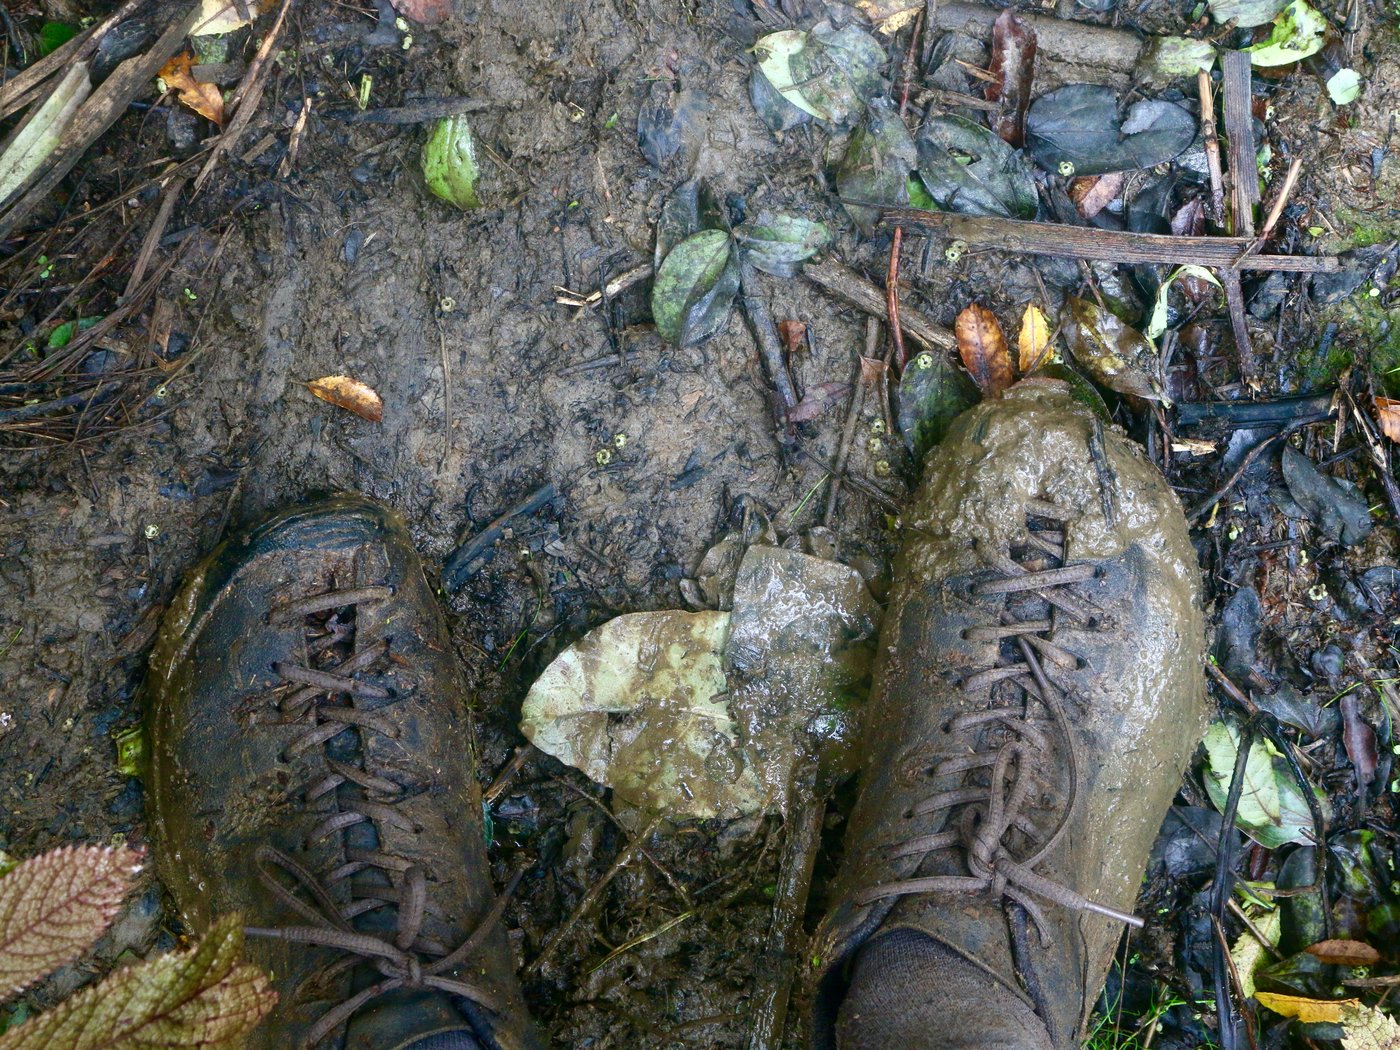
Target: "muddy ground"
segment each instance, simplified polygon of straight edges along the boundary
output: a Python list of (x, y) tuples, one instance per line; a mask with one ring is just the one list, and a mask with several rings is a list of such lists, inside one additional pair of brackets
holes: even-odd
[[(0, 847), (19, 857), (65, 842), (144, 841), (141, 781), (119, 770), (116, 737), (138, 723), (138, 684), (155, 621), (186, 569), (230, 527), (314, 494), (353, 488), (402, 512), (428, 559), (440, 559), (542, 483), (556, 485), (556, 504), (511, 526), (493, 561), (450, 600), (455, 641), (473, 687), (481, 784), (491, 784), (524, 742), (514, 727), (525, 688), (557, 651), (618, 612), (683, 607), (682, 587), (742, 496), (758, 501), (786, 536), (820, 523), (844, 407), (803, 426), (797, 446), (777, 440), (768, 385), (741, 317), (699, 348), (666, 347), (650, 326), (644, 286), (607, 308), (560, 306), (558, 288), (584, 292), (650, 258), (659, 203), (680, 181), (701, 174), (757, 212), (778, 208), (823, 219), (844, 232), (837, 254), (882, 275), (889, 242), (860, 244), (829, 193), (827, 135), (804, 128), (776, 138), (755, 118), (746, 87), (756, 16), (726, 4), (657, 5), (484, 0), (445, 27), (365, 42), (379, 21), (373, 5), (297, 4), (263, 108), (240, 147), (198, 196), (182, 199), (163, 249), (176, 259), (156, 298), (172, 316), (168, 371), (143, 382), (114, 430), (68, 446), (30, 430), (7, 434), (0, 511)], [(741, 1046), (748, 1036), (747, 1002), (769, 922), (782, 825), (762, 818), (728, 826), (685, 826), (652, 839), (647, 862), (627, 866), (543, 965), (525, 970), (527, 996), (558, 1046)], [(1321, 576), (1392, 563), (1396, 528), (1355, 435), (1315, 428), (1304, 449), (1368, 487), (1379, 526), (1365, 551), (1327, 552), (1306, 527), (1235, 496), (1196, 524), (1210, 591), (1217, 604), (1248, 583), (1264, 597), (1257, 689), (1288, 681), (1321, 700), (1395, 667), (1384, 618), (1344, 617), (1314, 593)], [(1389, 147), (1400, 89), (1394, 12), (1363, 2), (1351, 44), (1368, 84), (1362, 101), (1340, 114), (1304, 71), (1274, 86), (1265, 125), (1277, 164), (1301, 155), (1304, 173), (1287, 219), (1290, 245), (1315, 225), (1329, 248), (1382, 239), (1395, 224), (1396, 159), (1373, 168), (1373, 151)], [(494, 806), (498, 881), (522, 860), (530, 869), (506, 918), (526, 967), (627, 842), (600, 789), (548, 758), (533, 756), (503, 785)], [(484, 153), (488, 207), (468, 216), (429, 196), (419, 174), (420, 129), (346, 122), (366, 72), (379, 106), (417, 95), (470, 96), (487, 104), (473, 119)], [(1326, 314), (1310, 306), (1255, 325), (1267, 397), (1330, 386), (1348, 359), (1367, 372), (1369, 350), (1389, 337), (1377, 302)], [(938, 243), (906, 251), (911, 300), (944, 325), (974, 297), (1013, 321), (1034, 285), (1025, 266), (979, 250), (949, 266)], [(802, 281), (764, 280), (774, 318), (806, 321), (811, 340), (792, 363), (799, 386), (850, 381), (867, 323)], [(133, 113), (100, 145), (66, 192), (100, 202), (130, 194), (173, 147), (162, 112)], [(1153, 886), (1156, 923), (1131, 949), (1136, 983), (1189, 998), (1201, 988), (1181, 967), (1179, 920), (1201, 886), (1163, 879)], [(652, 80), (673, 74), (691, 106), (680, 151), (659, 171), (636, 148), (637, 109)], [(842, 556), (879, 569), (897, 542), (884, 506), (847, 486), (831, 523)], [(97, 958), (40, 991), (41, 1001), (74, 986), (122, 954), (179, 936), (153, 884)], [(144, 191), (59, 258), (50, 281), (75, 282), (120, 221), (128, 239), (104, 281), (117, 288), (158, 200)], [(1186, 382), (1189, 400), (1228, 398), (1239, 390), (1220, 312)], [(915, 472), (892, 451), (866, 448), (880, 414), (866, 409), (852, 471), (898, 500)], [(384, 398), (379, 426), (315, 400), (304, 383), (325, 374), (353, 375)], [(1318, 779), (1339, 792), (1338, 828), (1382, 823), (1389, 810), (1347, 801), (1347, 756), (1331, 741), (1316, 754)], [(1186, 504), (1195, 507), (1236, 465), (1178, 454), (1171, 469)], [(1188, 1004), (1159, 1047), (1207, 1038)], [(1306, 657), (1333, 642), (1344, 651), (1340, 674), (1316, 676)], [(833, 805), (812, 910), (840, 834), (842, 796)], [(5, 283), (48, 296), (32, 255)], [(1152, 5), (1153, 18), (1185, 29), (1191, 5)], [(1276, 462), (1262, 459), (1256, 491), (1278, 486)], [(131, 340), (149, 339), (154, 306), (129, 326)], [(1330, 318), (1341, 324), (1319, 363), (1318, 334)], [(1381, 700), (1366, 690), (1366, 715), (1381, 725)], [(875, 477), (876, 459), (893, 460), (894, 476)], [(656, 933), (613, 958), (614, 947)], [(26, 315), (23, 295), (6, 323)]]

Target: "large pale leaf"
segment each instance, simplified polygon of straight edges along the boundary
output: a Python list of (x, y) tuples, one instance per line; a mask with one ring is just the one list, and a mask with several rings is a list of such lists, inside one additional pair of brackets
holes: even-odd
[(1311, 999), (1307, 997), (1267, 992), (1255, 992), (1255, 998), (1260, 1004), (1283, 1016), (1295, 1018), (1304, 1023), (1328, 1022), (1341, 1023), (1343, 1009), (1360, 1006), (1359, 1000), (1353, 999), (1336, 1001)]
[(50, 972), (81, 957), (104, 932), (113, 919), (140, 866), (140, 855), (130, 850), (81, 846), (56, 849), (21, 863), (0, 880), (0, 1000), (19, 991)]
[[(1246, 835), (1268, 848), (1277, 848), (1287, 843), (1308, 843), (1312, 841), (1313, 825), (1308, 804), (1283, 757), (1275, 753), (1267, 741), (1255, 739), (1245, 763), (1244, 780), (1236, 812), (1236, 824)], [(1207, 731), (1204, 742), (1208, 761), (1203, 780), (1212, 803), (1223, 812), (1226, 804), (1239, 745), (1239, 732), (1227, 723), (1215, 722)], [(1326, 796), (1314, 788), (1322, 813), (1327, 813)]]
[(1343, 1006), (1340, 1017), (1345, 1033), (1342, 1043), (1343, 1050), (1400, 1050), (1400, 1027), (1392, 1017), (1373, 1007), (1347, 1004)]
[(1329, 27), (1326, 17), (1302, 0), (1293, 0), (1273, 19), (1273, 27), (1269, 37), (1245, 50), (1250, 52), (1252, 65), (1260, 67), (1286, 66), (1315, 54), (1323, 48)]
[(800, 264), (830, 245), (833, 238), (827, 227), (821, 223), (798, 216), (780, 214), (774, 217), (761, 217), (759, 223), (751, 227), (741, 227), (735, 235), (747, 253), (749, 262), (756, 268), (781, 277), (794, 277)]
[[(1265, 959), (1265, 950), (1277, 947), (1282, 923), (1282, 911), (1278, 907), (1255, 918), (1253, 930), (1247, 929), (1241, 933), (1231, 950), (1231, 958), (1240, 980), (1241, 994), (1245, 999), (1253, 996), (1255, 991), (1255, 973)], [(1255, 935), (1254, 930), (1262, 934), (1268, 943), (1261, 942)]]
[[(882, 85), (879, 71), (885, 60), (883, 49), (868, 33), (853, 25), (836, 31), (828, 22), (821, 22), (809, 32), (786, 30), (760, 37), (754, 48), (759, 71), (784, 100), (807, 114), (837, 125), (849, 123), (860, 111), (861, 107), (878, 93)], [(754, 102), (762, 111), (768, 108), (756, 97)]]
[(1232, 21), (1240, 28), (1251, 28), (1269, 23), (1288, 4), (1288, 0), (1208, 0), (1208, 6), (1215, 21), (1221, 23)]
[(164, 955), (115, 971), (99, 984), (84, 990), (0, 1038), (0, 1050), (152, 1050), (156, 1048), (234, 1048), (266, 1014), (277, 1000), (260, 970), (239, 963), (243, 944), (242, 919), (234, 914), (216, 923), (196, 947), (184, 952)]

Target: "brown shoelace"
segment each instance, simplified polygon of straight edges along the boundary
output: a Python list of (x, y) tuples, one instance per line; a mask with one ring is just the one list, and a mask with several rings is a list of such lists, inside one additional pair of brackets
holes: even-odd
[[(327, 1010), (309, 1030), (304, 1044), (313, 1047), (371, 1001), (400, 989), (433, 989), (469, 999), (492, 1011), (500, 1007), (487, 989), (446, 975), (474, 953), (499, 918), (509, 897), (508, 891), (465, 941), (453, 949), (424, 935), (422, 928), (427, 911), (428, 872), (421, 866), (382, 850), (346, 850), (346, 861), (320, 878), (284, 852), (264, 845), (254, 854), (260, 881), (276, 900), (306, 921), (306, 925), (275, 928), (247, 927), (247, 934), (334, 949), (340, 956), (313, 977), (324, 982), (363, 962), (373, 965), (383, 978)], [(367, 711), (336, 700), (351, 697), (395, 703), (390, 691), (354, 676), (379, 665), (388, 658), (389, 642), (380, 641), (336, 662), (334, 649), (350, 644), (355, 630), (333, 615), (318, 636), (308, 638), (308, 653), (320, 668), (284, 661), (274, 667), (280, 678), (297, 688), (279, 702), (280, 723), (305, 725), (305, 730), (287, 746), (282, 757), (287, 761), (318, 749), (348, 727), (396, 738), (398, 729), (379, 710)], [(359, 790), (307, 834), (307, 847), (365, 821), (416, 833), (413, 823), (393, 807), (407, 795), (405, 787), (360, 765), (322, 755), (326, 774), (306, 786), (303, 797), (311, 803), (348, 783)], [(274, 608), (269, 618), (287, 621), (389, 598), (391, 587), (366, 587), (331, 591)], [(380, 907), (394, 908), (394, 929), (385, 935), (356, 932), (350, 920)], [(351, 883), (350, 903), (343, 907), (335, 902), (330, 887), (370, 868), (384, 872), (391, 885), (377, 886)]]
[[(1021, 560), (979, 547), (978, 555), (996, 575), (973, 586), (972, 594), (981, 597), (1036, 595), (1050, 611), (1049, 617), (1021, 618), (1009, 599), (995, 624), (970, 628), (964, 633), (967, 640), (1011, 645), (995, 665), (969, 675), (958, 684), (965, 696), (982, 701), (981, 708), (953, 717), (948, 729), (971, 737), (971, 750), (944, 756), (930, 768), (925, 762), (913, 775), (933, 778), (990, 770), (987, 781), (943, 791), (918, 802), (905, 815), (909, 819), (962, 808), (955, 829), (908, 839), (893, 850), (892, 858), (923, 856), (942, 848), (962, 851), (969, 874), (916, 877), (869, 888), (855, 899), (862, 905), (878, 899), (933, 892), (964, 892), (1008, 899), (1025, 908), (1046, 944), (1049, 930), (1035, 897), (1072, 909), (1095, 912), (1140, 928), (1141, 919), (1093, 901), (1032, 870), (1061, 840), (1077, 799), (1080, 757), (1065, 707), (1068, 692), (1054, 681), (1053, 668), (1077, 668), (1080, 660), (1050, 640), (1055, 618), (1063, 616), (1090, 630), (1103, 629), (1099, 612), (1072, 588), (1097, 576), (1093, 564), (1063, 564), (1063, 534), (1031, 531)], [(1044, 771), (1051, 760), (1052, 736), (1060, 741), (1068, 774), (1058, 825), (1047, 835), (1036, 826), (1030, 813), (1052, 786)], [(1028, 515), (1061, 522), (1072, 515), (1053, 503), (1035, 499), (1027, 508)], [(1015, 857), (1008, 839), (1015, 830), (1030, 846), (1024, 856)]]

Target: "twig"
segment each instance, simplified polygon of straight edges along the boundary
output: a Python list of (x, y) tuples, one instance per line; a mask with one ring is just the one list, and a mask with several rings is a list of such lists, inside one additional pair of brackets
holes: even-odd
[(603, 892), (620, 871), (640, 853), (641, 843), (652, 834), (663, 817), (656, 815), (638, 836), (633, 837), (621, 851), (608, 871), (590, 887), (565, 923), (558, 927), (542, 948), (540, 954), (526, 968), (526, 974), (537, 975), (562, 943), (572, 932), (574, 928), (594, 906)]
[[(841, 441), (831, 472), (831, 482), (829, 486), (827, 500), (822, 520), (823, 525), (829, 527), (834, 516), (842, 478), (845, 470), (857, 423), (867, 392), (865, 377), (866, 367), (863, 360), (858, 357), (852, 387), (851, 400), (844, 426)], [(873, 357), (878, 340), (879, 324), (874, 318), (867, 318), (866, 331), (866, 358)]]
[(493, 546), (503, 533), (506, 525), (516, 517), (535, 513), (556, 497), (557, 490), (551, 481), (543, 485), (490, 523), (474, 537), (454, 550), (445, 561), (441, 577), (443, 588), (449, 593), (455, 593), (494, 556)]
[(399, 107), (389, 107), (363, 110), (336, 110), (324, 111), (327, 116), (355, 124), (411, 125), (491, 109), (517, 108), (520, 103), (507, 103), (498, 101), (459, 97), (455, 98), (427, 98), (410, 101)]
[[(840, 299), (874, 317), (883, 320), (887, 317), (887, 305), (884, 293), (872, 282), (830, 256), (821, 260), (809, 262), (803, 266), (803, 276)], [(903, 303), (900, 310), (900, 325), (904, 333), (930, 349), (952, 350), (956, 348), (956, 340), (952, 333), (938, 326), (922, 314)]]
[(781, 1046), (797, 959), (797, 947), (805, 940), (802, 926), (825, 810), (825, 796), (817, 789), (817, 760), (808, 754), (794, 773), (789, 798), (790, 813), (777, 883), (772, 917), (765, 949), (767, 966), (752, 1002), (757, 1006), (747, 1050), (777, 1050)]
[(556, 287), (556, 302), (562, 305), (580, 308), (586, 308), (615, 298), (633, 286), (651, 277), (653, 273), (653, 264), (645, 263), (628, 270), (607, 281), (603, 287), (587, 295), (575, 292), (563, 287)]
[(201, 189), (224, 153), (233, 149), (252, 120), (262, 96), (272, 67), (268, 59), (274, 54), (293, 0), (283, 0), (281, 5), (254, 58), (242, 82), (230, 101), (233, 115), (211, 149), (209, 156), (194, 183), (195, 193)]
[(1233, 487), (1261, 454), (1275, 442), (1288, 436), (1302, 424), (1293, 424), (1279, 432), (1264, 439), (1250, 449), (1234, 472), (1213, 494), (1187, 514), (1188, 521), (1194, 522), (1219, 502)]
[(128, 0), (102, 22), (82, 32), (47, 55), (33, 63), (0, 86), (0, 120), (8, 116), (33, 99), (43, 81), (56, 72), (67, 69), (93, 52), (102, 38), (112, 27), (127, 18), (143, 4), (145, 0)]
[(496, 777), (491, 784), (482, 794), (483, 801), (489, 805), (495, 802), (497, 798), (501, 795), (514, 777), (529, 759), (540, 753), (532, 743), (528, 743), (517, 748), (512, 758)]
[[(1253, 248), (1254, 207), (1260, 197), (1251, 105), (1252, 65), (1249, 53), (1232, 50), (1223, 56), (1224, 127), (1228, 140), (1228, 159), (1231, 193), (1231, 234), (1250, 239)], [(1247, 247), (1229, 268), (1221, 270), (1219, 275), (1224, 291), (1242, 378), (1249, 389), (1257, 387), (1257, 372), (1238, 268), (1254, 257)]]
[(898, 293), (899, 265), (903, 231), (902, 227), (896, 227), (893, 234), (891, 245), (886, 287), (887, 318), (891, 335), (892, 352), (897, 370), (902, 372), (906, 363), (906, 354), (900, 322), (900, 307)]
[(1224, 224), (1224, 204), (1223, 179), (1212, 82), (1209, 72), (1203, 70), (1198, 72), (1198, 89), (1201, 113), (1200, 123), (1205, 146), (1211, 191), (1210, 204), (1211, 219), (1218, 227)]
[(171, 181), (166, 187), (159, 207), (136, 258), (122, 298), (130, 298), (141, 284), (152, 258), (167, 227), (175, 206), (188, 180), (188, 176), (180, 175)]
[[(1253, 244), (1253, 237), (1194, 237), (1139, 233), (990, 217), (981, 217), (908, 208), (894, 208), (868, 201), (846, 201), (850, 203), (882, 208), (884, 223), (939, 232), (984, 246), (1010, 252), (1129, 263), (1194, 263), (1216, 268), (1227, 268)], [(1338, 271), (1340, 263), (1336, 256), (1255, 256), (1247, 257), (1240, 269), (1313, 273)]]
[(741, 298), (744, 313), (758, 345), (760, 358), (773, 391), (776, 420), (780, 433), (786, 434), (789, 429), (788, 416), (798, 402), (794, 386), (783, 357), (781, 340), (757, 279), (755, 270), (746, 259), (740, 258)]
[(1260, 244), (1270, 237), (1295, 186), (1301, 168), (1302, 160), (1296, 156), (1292, 161), (1283, 183), (1271, 207), (1257, 243)]

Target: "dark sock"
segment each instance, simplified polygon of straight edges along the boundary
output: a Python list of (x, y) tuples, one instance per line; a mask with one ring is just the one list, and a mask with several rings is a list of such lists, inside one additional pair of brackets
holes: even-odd
[(481, 1050), (480, 1044), (468, 1031), (439, 1033), (413, 1043), (405, 1050)]
[(911, 929), (900, 929), (877, 937), (859, 949), (850, 988), (840, 1007), (837, 1022), (837, 1047), (847, 1050), (1053, 1050), (1047, 1029), (1030, 1007), (985, 972), (930, 937)]

